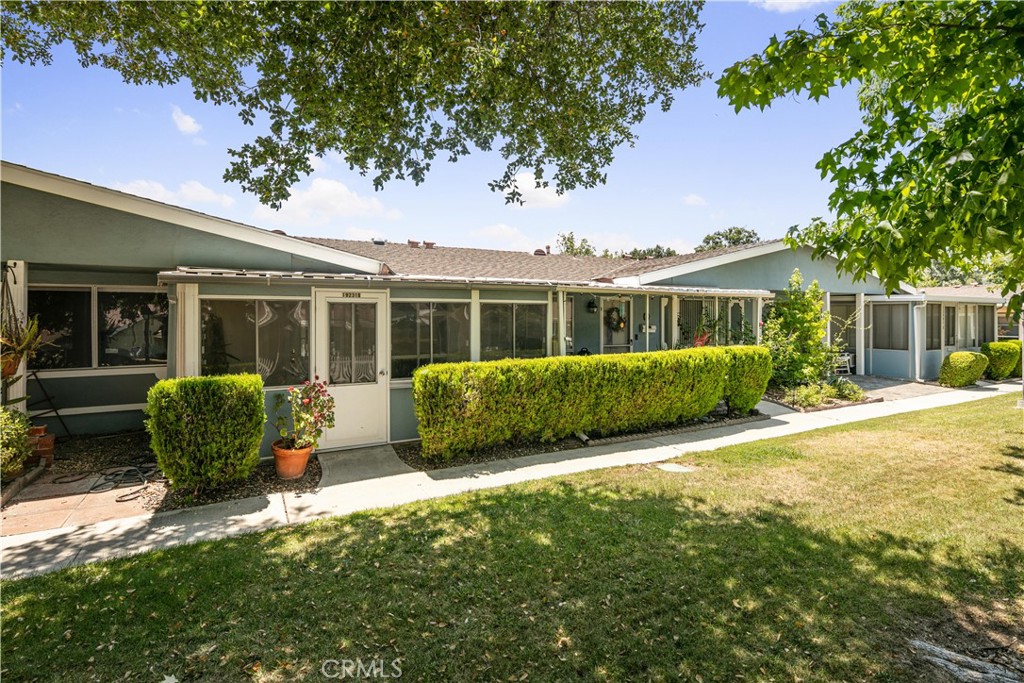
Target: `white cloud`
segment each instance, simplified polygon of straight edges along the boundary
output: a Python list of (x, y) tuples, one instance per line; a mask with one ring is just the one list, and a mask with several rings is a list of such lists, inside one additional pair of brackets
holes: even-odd
[(170, 190), (160, 182), (140, 179), (125, 183), (114, 184), (114, 189), (134, 195), (148, 198), (165, 203), (177, 205), (207, 205), (212, 204), (227, 208), (234, 204), (234, 199), (226, 194), (219, 193), (197, 181), (191, 180), (181, 184), (177, 190)]
[(703, 206), (707, 204), (706, 200), (698, 194), (694, 193), (689, 193), (682, 198), (683, 204), (687, 206)]
[(819, 4), (823, 4), (823, 0), (749, 0), (750, 4), (756, 5), (767, 11), (785, 14), (800, 11), (814, 6)]
[(202, 130), (202, 126), (191, 116), (186, 114), (175, 104), (172, 110), (172, 118), (177, 129), (182, 133), (186, 135), (194, 135)]
[(562, 206), (570, 201), (569, 193), (558, 195), (553, 186), (537, 188), (535, 174), (527, 172), (516, 174), (516, 182), (519, 190), (522, 194), (523, 205), (513, 203), (512, 208), (522, 209), (545, 208), (554, 208)]
[(466, 236), (465, 243), (455, 246), (469, 246), (482, 248), (528, 252), (532, 253), (535, 249), (544, 247), (540, 240), (531, 237), (518, 228), (504, 223), (499, 223), (482, 227), (472, 231)]
[(358, 217), (377, 217), (392, 220), (399, 218), (401, 214), (396, 210), (386, 208), (376, 197), (364, 197), (349, 188), (342, 182), (325, 178), (313, 178), (305, 188), (294, 189), (291, 196), (278, 211), (265, 206), (258, 207), (253, 214), (257, 224), (271, 224), (289, 226), (299, 229), (304, 229), (329, 226), (335, 219)]

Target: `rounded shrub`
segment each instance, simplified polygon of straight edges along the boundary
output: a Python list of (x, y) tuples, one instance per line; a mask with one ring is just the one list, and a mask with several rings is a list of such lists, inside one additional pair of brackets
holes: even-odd
[(1012, 377), (1022, 377), (1022, 340), (1010, 340), (1006, 343), (1014, 344), (1016, 357), (1016, 364), (1010, 375)]
[(1014, 372), (1021, 360), (1020, 355), (1020, 344), (1008, 341), (998, 342), (987, 342), (981, 346), (981, 351), (988, 359), (988, 366), (985, 372), (985, 376), (994, 380), (1001, 380), (1010, 377)]
[(29, 436), (30, 422), (28, 417), (20, 411), (5, 407), (0, 410), (0, 476), (5, 479), (14, 477), (21, 473), (24, 462), (32, 454), (32, 446)]
[(723, 348), (729, 360), (725, 388), (725, 399), (733, 412), (744, 414), (750, 412), (763, 397), (773, 373), (772, 355), (768, 348), (756, 346), (728, 346)]
[(158, 465), (173, 487), (199, 490), (213, 488), (224, 483), (248, 477), (258, 463), (265, 420), (263, 382), (258, 374), (207, 376), (161, 380), (149, 390), (146, 425)]
[(944, 358), (940, 369), (939, 384), (949, 387), (962, 387), (974, 385), (983, 375), (989, 363), (988, 358), (980, 353), (965, 351), (951, 353)]

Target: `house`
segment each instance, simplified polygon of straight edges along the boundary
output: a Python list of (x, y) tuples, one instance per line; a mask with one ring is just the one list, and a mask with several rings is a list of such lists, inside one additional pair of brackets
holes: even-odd
[(337, 404), (337, 425), (321, 442), (323, 448), (348, 447), (416, 438), (410, 375), (424, 363), (653, 350), (704, 343), (756, 342), (764, 308), (786, 284), (795, 266), (825, 289), (835, 322), (830, 334), (846, 339), (856, 373), (912, 378), (935, 378), (942, 355), (958, 348), (974, 348), (995, 335), (998, 294), (906, 289), (888, 298), (876, 278), (857, 283), (837, 272), (833, 260), (812, 261), (809, 249), (793, 250), (778, 241), (658, 259), (635, 260), (557, 255), (542, 247), (531, 253), (438, 246), (430, 241), (399, 243), (292, 237), (5, 162), (0, 169), (3, 237), (0, 250), (18, 306), (37, 316), (53, 341), (12, 393), (30, 396), (29, 405), (38, 413), (42, 396), (50, 396), (73, 433), (108, 432), (140, 426), (148, 388), (159, 378), (244, 371), (262, 374), (269, 395), (316, 375), (328, 378)]

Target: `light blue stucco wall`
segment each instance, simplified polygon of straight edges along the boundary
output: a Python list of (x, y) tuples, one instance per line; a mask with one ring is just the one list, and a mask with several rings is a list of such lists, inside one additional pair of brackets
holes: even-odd
[(390, 437), (392, 441), (401, 441), (418, 438), (417, 426), (418, 422), (415, 415), (413, 398), (411, 386), (400, 386), (391, 386), (389, 395), (390, 407)]
[(877, 278), (869, 277), (867, 281), (854, 283), (849, 276), (841, 276), (837, 273), (835, 259), (815, 260), (811, 259), (812, 249), (801, 248), (796, 251), (789, 249), (715, 267), (710, 269), (682, 275), (659, 283), (682, 286), (701, 286), (731, 289), (765, 289), (773, 291), (785, 290), (794, 269), (799, 268), (806, 284), (815, 279), (825, 291), (848, 294), (864, 293), (869, 294), (880, 294), (885, 293)]
[(923, 351), (922, 364), (922, 379), (933, 380), (938, 378), (944, 354), (942, 350)]
[(0, 259), (22, 259), (31, 264), (55, 264), (85, 266), (100, 269), (168, 270), (182, 265), (234, 268), (341, 272), (338, 266), (156, 220), (6, 183), (0, 183), (0, 202), (3, 208), (3, 239), (0, 245)]

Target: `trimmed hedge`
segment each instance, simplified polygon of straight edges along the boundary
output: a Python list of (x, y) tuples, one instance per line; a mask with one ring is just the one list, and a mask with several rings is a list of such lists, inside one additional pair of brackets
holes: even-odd
[(28, 417), (20, 411), (9, 407), (3, 407), (0, 411), (0, 476), (5, 479), (14, 477), (21, 473), (25, 461), (32, 453), (33, 448), (29, 436), (30, 422)]
[(767, 348), (758, 346), (722, 346), (729, 359), (724, 397), (732, 411), (744, 414), (750, 412), (763, 397), (773, 373), (771, 352)]
[(987, 342), (981, 346), (981, 351), (988, 359), (988, 366), (985, 372), (985, 376), (994, 380), (1001, 380), (1011, 376), (1019, 363), (1021, 362), (1019, 341), (1016, 345), (1010, 341), (1002, 342)]
[(988, 358), (983, 354), (969, 351), (953, 352), (945, 357), (940, 369), (939, 384), (950, 387), (962, 387), (974, 385), (983, 375), (988, 365)]
[(230, 481), (247, 478), (258, 463), (265, 422), (263, 384), (261, 376), (253, 374), (188, 377), (160, 381), (149, 390), (146, 427), (151, 436), (151, 445), (160, 468), (174, 488), (208, 489)]
[[(731, 354), (722, 348), (702, 348), (642, 353), (427, 365), (416, 370), (413, 377), (413, 394), (424, 458), (442, 459), (512, 441), (550, 442), (580, 432), (608, 434), (676, 423), (708, 414), (723, 399), (730, 359), (743, 358), (732, 389), (733, 403), (738, 406), (749, 405), (753, 394), (763, 390), (761, 352)], [(739, 391), (740, 376), (759, 383), (751, 389)]]

